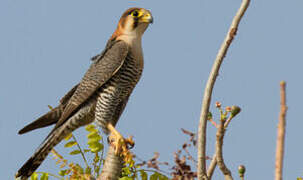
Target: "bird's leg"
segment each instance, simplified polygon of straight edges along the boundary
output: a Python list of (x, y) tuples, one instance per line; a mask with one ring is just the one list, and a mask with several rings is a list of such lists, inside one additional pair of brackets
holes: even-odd
[(129, 144), (132, 148), (134, 145), (134, 140), (133, 142), (132, 137), (130, 137), (126, 139), (124, 139), (122, 135), (117, 131), (111, 123), (108, 123), (107, 127), (111, 134), (110, 133), (109, 139), (111, 143), (111, 145), (113, 145), (115, 149), (115, 154), (118, 155), (119, 153), (122, 154), (122, 155), (127, 153), (128, 151), (128, 146)]
[[(123, 149), (125, 148), (125, 144), (123, 136), (117, 131), (111, 123), (108, 123), (107, 127), (110, 132), (109, 140), (110, 140), (111, 145), (113, 145), (115, 149), (115, 153), (116, 155), (120, 152), (126, 149)], [(123, 146), (124, 144), (124, 147)]]

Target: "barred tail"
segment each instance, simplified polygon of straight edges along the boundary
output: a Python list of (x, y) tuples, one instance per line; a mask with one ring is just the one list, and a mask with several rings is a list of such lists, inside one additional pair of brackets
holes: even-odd
[(42, 163), (49, 153), (53, 148), (55, 146), (65, 137), (70, 133), (72, 132), (72, 130), (63, 126), (53, 130), (38, 148), (36, 151), (18, 171), (16, 175), (16, 178), (20, 177), (21, 179), (22, 180), (27, 180), (40, 165)]
[(37, 163), (37, 160), (33, 155), (18, 171), (16, 175), (16, 178), (20, 177), (21, 179), (22, 180), (27, 180), (32, 174), (40, 165), (42, 163)]
[(54, 128), (49, 134), (31, 157), (18, 171), (16, 175), (16, 178), (20, 177), (22, 179), (20, 180), (25, 180), (32, 175), (33, 172), (37, 169), (47, 156), (49, 153), (53, 148), (55, 146), (69, 134), (79, 127), (82, 126), (86, 125), (90, 123), (94, 120), (95, 100), (96, 99), (92, 99), (86, 104), (78, 111), (74, 114), (65, 122), (60, 126)]

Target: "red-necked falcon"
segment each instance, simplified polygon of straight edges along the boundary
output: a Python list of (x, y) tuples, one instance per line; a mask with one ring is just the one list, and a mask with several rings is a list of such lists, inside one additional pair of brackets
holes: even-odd
[(101, 126), (105, 133), (110, 133), (117, 151), (123, 146), (124, 139), (119, 132), (114, 128), (128, 101), (130, 95), (140, 78), (143, 70), (143, 55), (141, 43), (142, 36), (149, 24), (153, 22), (153, 18), (151, 12), (142, 8), (130, 8), (124, 12), (118, 24), (117, 28), (109, 39), (103, 52), (92, 58), (92, 64), (80, 82), (73, 88), (60, 100), (60, 104), (56, 107), (35, 121), (26, 126), (19, 131), (19, 135), (35, 129), (55, 124), (56, 125), (30, 158), (17, 172), (16, 177), (21, 177), (22, 180), (27, 179), (40, 165), (49, 153), (51, 149), (75, 129), (93, 122)]

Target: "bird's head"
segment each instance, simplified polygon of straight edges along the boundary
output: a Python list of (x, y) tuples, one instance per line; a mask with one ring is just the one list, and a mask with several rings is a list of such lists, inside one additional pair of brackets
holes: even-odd
[(127, 41), (131, 39), (135, 39), (139, 38), (140, 39), (150, 23), (153, 23), (153, 19), (152, 15), (150, 11), (143, 8), (130, 8), (124, 12), (120, 19), (116, 30), (112, 36), (112, 39), (117, 39), (115, 38), (126, 40), (125, 38), (129, 39)]

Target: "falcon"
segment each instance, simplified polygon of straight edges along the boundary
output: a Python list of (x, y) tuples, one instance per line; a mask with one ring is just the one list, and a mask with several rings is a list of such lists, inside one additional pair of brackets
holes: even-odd
[(117, 154), (127, 146), (126, 141), (118, 131), (114, 128), (128, 101), (129, 97), (141, 76), (143, 68), (143, 55), (141, 43), (142, 36), (149, 24), (153, 22), (153, 18), (151, 12), (143, 8), (130, 8), (123, 13), (116, 29), (108, 41), (103, 52), (92, 58), (92, 63), (79, 84), (72, 88), (60, 101), (59, 105), (51, 110), (47, 113), (25, 127), (19, 131), (19, 134), (23, 134), (33, 130), (55, 124), (55, 126), (35, 152), (21, 168), (17, 172), (16, 177), (20, 177), (23, 180), (27, 179), (40, 165), (47, 156), (51, 150), (56, 145), (69, 134), (76, 129), (80, 127), (94, 122), (99, 125), (106, 134), (110, 134), (110, 138)]

